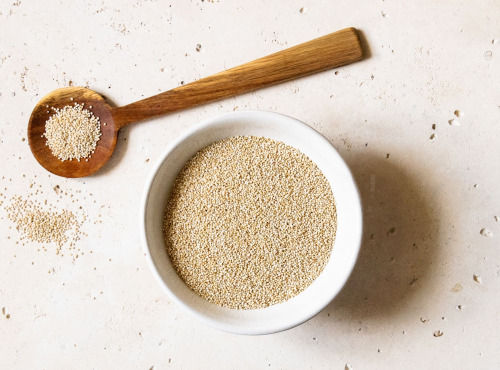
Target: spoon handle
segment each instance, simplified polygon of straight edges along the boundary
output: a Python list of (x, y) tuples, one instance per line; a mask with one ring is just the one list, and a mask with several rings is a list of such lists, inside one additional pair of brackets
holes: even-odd
[(138, 121), (191, 107), (212, 101), (251, 91), (278, 83), (351, 63), (362, 59), (363, 52), (358, 34), (355, 28), (346, 28), (253, 61), (196, 81), (122, 107), (114, 108), (112, 112), (114, 121), (118, 128)]

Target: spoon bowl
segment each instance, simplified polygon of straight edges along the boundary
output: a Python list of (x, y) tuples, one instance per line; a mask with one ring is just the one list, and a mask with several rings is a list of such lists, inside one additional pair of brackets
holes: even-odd
[[(101, 95), (92, 90), (80, 87), (68, 87), (55, 90), (43, 97), (35, 107), (31, 115), (28, 126), (28, 140), (31, 151), (38, 162), (46, 169), (52, 173), (60, 176), (72, 178), (88, 176), (99, 170), (110, 158), (116, 146), (118, 130), (113, 121), (112, 109)], [(64, 106), (84, 103), (84, 108), (90, 111), (100, 119), (101, 129), (101, 137), (97, 144), (96, 150), (88, 160), (70, 160), (62, 161), (53, 155), (47, 144), (47, 140), (44, 135), (46, 122), (54, 112), (54, 108), (62, 109)]]

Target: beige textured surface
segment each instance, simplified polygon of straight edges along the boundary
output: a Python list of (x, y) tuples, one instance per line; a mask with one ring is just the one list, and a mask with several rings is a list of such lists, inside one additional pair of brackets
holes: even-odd
[[(75, 260), (39, 250), (38, 244), (17, 245), (18, 235), (1, 206), (0, 213), (0, 317), (0, 357), (4, 368), (194, 368), (202, 363), (205, 368), (344, 368), (348, 362), (355, 369), (402, 368), (498, 368), (500, 364), (500, 224), (493, 216), (500, 216), (500, 167), (500, 42), (500, 7), (498, 1), (456, 2), (423, 0), (409, 4), (390, 1), (214, 1), (173, 2), (163, 1), (69, 1), (0, 0), (0, 192), (7, 197), (29, 194), (32, 180), (45, 192), (32, 197), (71, 208), (78, 196), (89, 217), (81, 230), (90, 234), (77, 243), (84, 255)], [(344, 290), (323, 312), (305, 324), (283, 333), (262, 337), (243, 337), (217, 332), (194, 321), (166, 298), (148, 270), (139, 239), (138, 209), (145, 178), (165, 146), (196, 121), (221, 113), (245, 108), (277, 111), (303, 120), (329, 138), (352, 168), (363, 198), (365, 214), (365, 239), (358, 265)], [(31, 156), (25, 137), (29, 112), (44, 93), (69, 84), (87, 86), (103, 93), (117, 104), (124, 104), (347, 26), (362, 28), (371, 50), (371, 57), (357, 64), (133, 126), (122, 132), (113, 161), (97, 175), (85, 179), (69, 180), (49, 176)], [(57, 184), (66, 195), (59, 199), (53, 189)], [(450, 119), (457, 119), (461, 125), (449, 125)], [(465, 113), (456, 118), (455, 109)]]

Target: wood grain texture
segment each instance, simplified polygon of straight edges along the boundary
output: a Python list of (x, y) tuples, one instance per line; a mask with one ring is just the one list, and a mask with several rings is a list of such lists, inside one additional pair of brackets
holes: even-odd
[(356, 28), (347, 28), (233, 68), (174, 89), (146, 99), (121, 107), (113, 109), (112, 113), (116, 124), (119, 127), (145, 119), (184, 109), (198, 105), (247, 92), (314, 73), (341, 66), (363, 59), (363, 51)]
[[(353, 28), (348, 28), (253, 61), (146, 99), (122, 107), (112, 108), (101, 95), (89, 89), (78, 87), (69, 87), (56, 90), (45, 96), (37, 105), (31, 115), (28, 127), (28, 137), (30, 148), (38, 162), (49, 171), (62, 177), (82, 177), (90, 175), (105, 165), (110, 158), (115, 148), (119, 129), (128, 124), (224, 98), (251, 91), (278, 83), (354, 62), (363, 58), (363, 51), (357, 31)], [(87, 161), (61, 161), (54, 156), (46, 144), (46, 140), (43, 136), (46, 121), (53, 112), (48, 107), (60, 108), (76, 103), (84, 103), (86, 108), (92, 107), (91, 111), (100, 119), (102, 136), (92, 157)]]

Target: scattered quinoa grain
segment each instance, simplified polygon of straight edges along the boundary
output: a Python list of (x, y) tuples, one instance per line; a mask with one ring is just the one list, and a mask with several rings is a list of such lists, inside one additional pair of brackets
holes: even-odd
[[(57, 211), (53, 209), (52, 205), (47, 205), (47, 201), (41, 203), (38, 201), (30, 199), (29, 195), (26, 197), (18, 196), (14, 196), (10, 199), (10, 203), (4, 207), (8, 217), (14, 224), (16, 229), (20, 234), (20, 241), (27, 240), (39, 243), (54, 245), (56, 254), (62, 256), (61, 251), (64, 246), (67, 250), (75, 249), (75, 245), (83, 233), (80, 230), (82, 224), (86, 221), (87, 217), (86, 213), (82, 213), (76, 214), (66, 209)], [(48, 250), (45, 246), (41, 248), (46, 251)]]
[(321, 171), (309, 158), (295, 148), (274, 140), (249, 136), (240, 136), (219, 141), (203, 149), (188, 161), (175, 180), (165, 212), (164, 231), (167, 252), (178, 274), (191, 289), (210, 302), (226, 307), (238, 309), (252, 309), (266, 307), (283, 302), (297, 295), (309, 286), (320, 274), (328, 262), (335, 239), (336, 227), (336, 208), (330, 184)]

